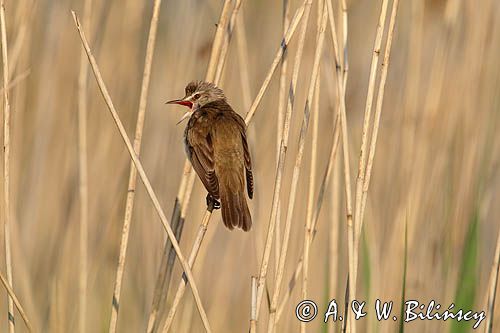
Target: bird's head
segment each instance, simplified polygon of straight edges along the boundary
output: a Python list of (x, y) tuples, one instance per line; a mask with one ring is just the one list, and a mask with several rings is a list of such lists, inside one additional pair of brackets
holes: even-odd
[(211, 102), (219, 100), (223, 100), (226, 98), (222, 90), (214, 84), (209, 82), (199, 81), (193, 81), (188, 84), (185, 89), (185, 95), (182, 99), (178, 99), (166, 102), (166, 104), (176, 104), (183, 105), (189, 107), (193, 111)]

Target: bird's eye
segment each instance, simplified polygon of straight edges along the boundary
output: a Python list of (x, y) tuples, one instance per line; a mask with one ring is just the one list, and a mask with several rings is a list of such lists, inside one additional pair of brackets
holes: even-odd
[(200, 94), (198, 93), (194, 95), (193, 98), (195, 100), (199, 99), (200, 98)]

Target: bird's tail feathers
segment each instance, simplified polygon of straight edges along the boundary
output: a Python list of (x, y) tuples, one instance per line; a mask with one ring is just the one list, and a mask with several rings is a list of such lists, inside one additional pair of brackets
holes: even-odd
[(228, 186), (221, 186), (220, 191), (221, 206), (222, 218), (225, 226), (231, 230), (236, 227), (248, 232), (251, 228), (252, 224), (252, 220), (243, 189), (233, 190)]

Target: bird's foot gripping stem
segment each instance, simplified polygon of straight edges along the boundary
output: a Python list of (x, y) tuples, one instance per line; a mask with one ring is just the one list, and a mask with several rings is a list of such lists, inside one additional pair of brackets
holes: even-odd
[(207, 206), (207, 210), (211, 211), (214, 209), (220, 209), (221, 206), (219, 201), (212, 196), (211, 194), (207, 194), (206, 199)]

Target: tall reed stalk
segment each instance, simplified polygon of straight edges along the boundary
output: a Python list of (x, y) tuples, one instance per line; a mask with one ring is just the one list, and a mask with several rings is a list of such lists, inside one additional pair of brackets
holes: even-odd
[[(309, 264), (310, 242), (312, 238), (312, 228), (314, 204), (317, 162), (318, 156), (317, 157), (319, 122), (320, 102), (320, 94), (321, 76), (320, 67), (318, 70), (319, 74), (316, 83), (314, 99), (312, 106), (313, 112), (311, 148), (310, 169), (308, 183), (309, 183), (308, 190), (307, 201), (306, 218), (304, 227), (303, 256), (303, 267), (301, 295), (301, 299), (308, 299), (308, 280)], [(319, 35), (321, 27), (321, 20), (323, 5), (324, 1), (320, 0), (317, 4), (317, 28), (318, 30), (317, 35)], [(306, 322), (300, 322), (300, 333), (306, 333)]]
[[(8, 88), (9, 84), (9, 76), (8, 53), (6, 25), (5, 10), (5, 5), (3, 0), (0, 4), (0, 22), (1, 30), (2, 52), (3, 76), (4, 113), (4, 136), (3, 140), (4, 160), (4, 175), (4, 226), (5, 248), (5, 259), (7, 274), (7, 281), (11, 288), (13, 287), (12, 251), (11, 239), (10, 196), (10, 113), (9, 92)], [(15, 333), (14, 307), (14, 301), (9, 293), (8, 304), (8, 329), (10, 333)]]
[[(84, 50), (81, 50), (80, 61), (80, 67), (78, 81), (78, 140), (79, 162), (79, 184), (80, 206), (80, 219), (79, 242), (80, 260), (79, 283), (79, 331), (83, 333), (87, 332), (86, 318), (87, 316), (87, 303), (88, 256), (88, 188), (87, 145), (87, 113), (88, 109), (87, 102), (88, 80), (88, 64)], [(90, 17), (92, 5), (92, 0), (84, 0), (83, 21), (86, 26), (90, 26)]]

